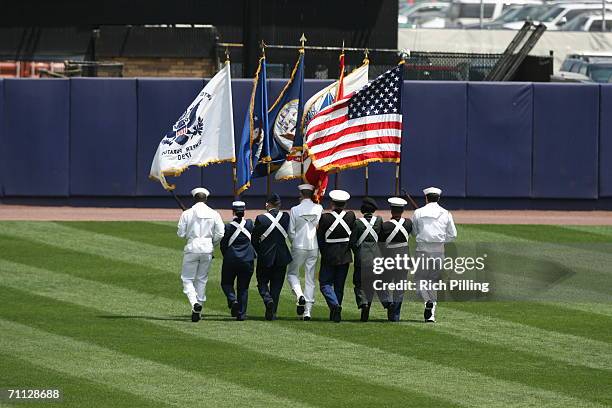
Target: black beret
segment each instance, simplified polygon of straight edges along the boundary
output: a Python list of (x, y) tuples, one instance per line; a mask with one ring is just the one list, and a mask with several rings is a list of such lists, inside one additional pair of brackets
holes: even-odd
[(276, 204), (277, 204), (281, 202), (281, 197), (276, 193), (272, 193), (267, 197), (266, 201), (267, 203)]
[(376, 210), (378, 209), (378, 206), (376, 200), (370, 197), (365, 197), (363, 200), (362, 205), (370, 206), (371, 207)]

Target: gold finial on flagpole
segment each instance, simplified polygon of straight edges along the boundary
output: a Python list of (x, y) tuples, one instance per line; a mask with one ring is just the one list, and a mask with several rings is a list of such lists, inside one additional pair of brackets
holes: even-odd
[(345, 52), (345, 41), (343, 38), (342, 43), (342, 54), (346, 53)]
[(265, 49), (266, 45), (264, 41), (265, 40), (261, 40), (260, 45), (261, 49), (261, 53), (262, 57), (265, 57)]
[(300, 52), (303, 53), (304, 53), (305, 47), (305, 43), (307, 42), (307, 38), (306, 38), (304, 33), (303, 32), (299, 40), (301, 44)]
[(366, 48), (364, 50), (364, 58), (363, 63), (369, 63), (369, 50), (370, 49)]
[(226, 46), (225, 49), (225, 61), (226, 63), (230, 61), (229, 49), (230, 48)]

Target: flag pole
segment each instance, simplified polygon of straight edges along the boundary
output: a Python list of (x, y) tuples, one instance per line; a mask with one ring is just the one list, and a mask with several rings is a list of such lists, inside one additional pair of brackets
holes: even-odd
[[(300, 169), (301, 179), (304, 180), (304, 166), (305, 144), (305, 138), (303, 134), (302, 135), (302, 148), (300, 154)], [(300, 48), (299, 52), (303, 54), (305, 53), (305, 43), (307, 42), (307, 38), (306, 38), (304, 33), (303, 32), (299, 40), (301, 45), (300, 44)], [(297, 118), (296, 127), (296, 133), (299, 125), (300, 127), (301, 125), (301, 118)]]
[(266, 192), (266, 197), (269, 197), (271, 193), (271, 177), (270, 173), (271, 171), (271, 164), (269, 161), (267, 164), (267, 173)]
[[(237, 189), (237, 165), (235, 160), (231, 163), (232, 169), (232, 189), (234, 200), (235, 202), (238, 198)], [(230, 58), (229, 49), (226, 45), (225, 52), (225, 63), (228, 64), (230, 63)]]
[[(369, 163), (367, 163), (365, 167), (365, 195), (368, 196), (369, 194)], [(369, 62), (369, 49), (365, 47), (364, 52), (364, 58), (363, 63)]]
[[(345, 46), (345, 42), (343, 38), (342, 43), (342, 49), (341, 54), (339, 58), (341, 63), (340, 64), (340, 70), (337, 90), (336, 95), (335, 102), (344, 97), (343, 91), (344, 69)], [(338, 169), (335, 174), (334, 183), (334, 188), (337, 190), (339, 187), (340, 172)]]
[[(266, 181), (266, 197), (270, 196), (271, 184), (271, 176), (270, 172), (271, 168), (270, 162), (267, 162)], [(262, 39), (260, 43), (261, 49), (261, 54), (264, 59), (265, 57), (265, 49), (266, 45), (264, 41)], [(267, 84), (263, 85), (267, 87)]]
[(175, 192), (174, 190), (171, 190), (169, 191), (181, 209), (184, 211), (187, 209), (186, 207), (178, 197)]
[[(397, 197), (400, 193), (400, 187), (401, 167), (402, 149), (400, 144), (400, 156), (398, 162), (396, 163), (395, 180), (395, 194)], [(405, 67), (405, 63), (406, 53), (401, 51), (400, 56), (400, 60), (399, 65), (401, 65)], [(403, 83), (401, 85), (403, 88)]]
[(233, 190), (233, 194), (235, 202), (238, 198), (237, 189), (237, 168), (235, 160), (233, 163), (232, 161), (232, 174)]

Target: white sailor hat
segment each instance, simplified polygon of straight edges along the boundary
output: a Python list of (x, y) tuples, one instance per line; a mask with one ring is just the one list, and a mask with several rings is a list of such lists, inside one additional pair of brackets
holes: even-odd
[(339, 202), (345, 202), (349, 200), (351, 195), (347, 192), (343, 190), (333, 190), (329, 192), (329, 197), (330, 197), (332, 201)]
[(442, 191), (441, 189), (434, 187), (431, 187), (424, 189), (423, 192), (425, 195), (431, 194), (434, 194), (441, 195)]
[(200, 187), (197, 188), (194, 188), (191, 192), (192, 196), (196, 197), (195, 196), (200, 193), (206, 195), (204, 196), (208, 197), (210, 193), (209, 192), (206, 188)]
[(315, 187), (311, 184), (304, 183), (306, 184), (300, 184), (298, 187), (299, 190), (311, 190), (313, 191)]
[(391, 207), (400, 207), (402, 208), (406, 206), (407, 205), (407, 201), (399, 197), (392, 197), (387, 200)]
[(246, 205), (245, 202), (241, 201), (236, 201), (232, 202), (232, 209), (235, 210), (244, 210)]

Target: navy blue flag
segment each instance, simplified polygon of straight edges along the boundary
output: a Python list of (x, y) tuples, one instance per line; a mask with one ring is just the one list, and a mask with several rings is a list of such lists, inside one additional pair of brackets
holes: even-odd
[(269, 136), (267, 91), (266, 70), (265, 57), (260, 58), (258, 68), (255, 75), (254, 84), (250, 103), (246, 115), (241, 138), (238, 150), (236, 171), (237, 183), (237, 189), (236, 194), (239, 194), (250, 187), (250, 181), (252, 177), (259, 177), (254, 174), (254, 169), (260, 166), (267, 168), (267, 164), (271, 159)]
[[(298, 118), (302, 118), (304, 102), (303, 95), (304, 71), (304, 52), (300, 51), (298, 59), (293, 69), (290, 79), (280, 93), (273, 105), (270, 107), (268, 115), (269, 129), (269, 141), (270, 173), (276, 171), (285, 161), (287, 154), (295, 148), (301, 149), (303, 144), (300, 126), (297, 126), (298, 122)], [(268, 175), (268, 167), (267, 162), (258, 164), (254, 170), (253, 177), (259, 177)]]

